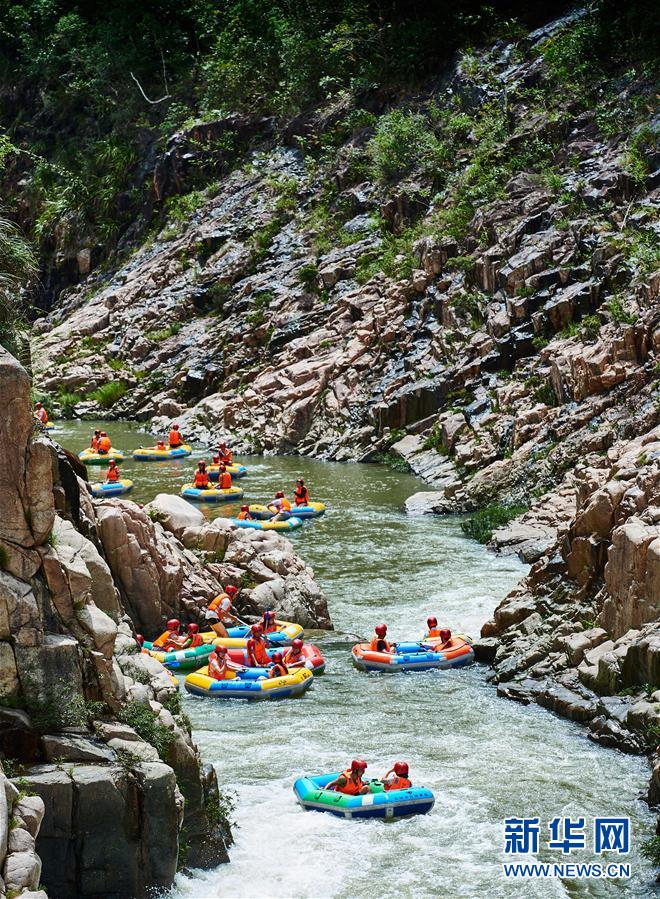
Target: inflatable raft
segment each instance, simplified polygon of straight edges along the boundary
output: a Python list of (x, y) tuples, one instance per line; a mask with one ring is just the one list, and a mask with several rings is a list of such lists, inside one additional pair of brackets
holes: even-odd
[(79, 459), (84, 463), (88, 465), (106, 465), (111, 460), (121, 463), (124, 459), (124, 455), (121, 451), (111, 448), (108, 453), (100, 454), (90, 448), (88, 448), (79, 453)]
[(158, 449), (156, 446), (152, 447), (141, 447), (133, 451), (132, 456), (135, 461), (164, 461), (183, 458), (190, 456), (192, 451), (189, 445), (184, 444), (176, 448), (172, 448)]
[(152, 642), (145, 641), (142, 648), (148, 654), (159, 661), (167, 668), (174, 671), (190, 671), (198, 669), (206, 660), (214, 648), (213, 643), (207, 643), (193, 648), (166, 652), (154, 647)]
[[(292, 516), (302, 519), (308, 519), (322, 516), (325, 512), (325, 503), (313, 502), (305, 506), (293, 506), (292, 511)], [(267, 520), (272, 516), (273, 512), (264, 505), (249, 505), (250, 512), (257, 520)]]
[[(240, 626), (227, 628), (228, 638), (219, 638), (214, 631), (203, 632), (201, 635), (205, 642), (213, 642), (224, 645), (230, 649), (244, 649), (249, 635), (250, 627)], [(303, 627), (294, 623), (276, 620), (277, 630), (266, 634), (269, 645), (276, 648), (290, 645), (295, 639), (303, 635)]]
[[(226, 471), (231, 475), (232, 479), (239, 479), (246, 476), (248, 474), (248, 470), (246, 466), (235, 463), (230, 464), (225, 466)], [(215, 464), (207, 465), (207, 472), (211, 481), (218, 481), (219, 477), (219, 465)]]
[(239, 672), (229, 672), (235, 676), (224, 680), (216, 680), (208, 676), (206, 667), (186, 676), (184, 683), (185, 690), (193, 695), (225, 699), (270, 700), (293, 698), (303, 695), (311, 686), (313, 681), (313, 674), (307, 668), (299, 668), (282, 677), (268, 678), (268, 670), (263, 668), (252, 668)]
[(456, 668), (471, 664), (475, 657), (473, 648), (464, 636), (453, 636), (449, 647), (442, 649), (434, 647), (427, 643), (397, 643), (395, 653), (383, 653), (370, 650), (369, 644), (356, 644), (352, 650), (352, 655), (355, 666), (361, 671), (396, 672)]
[(236, 518), (230, 519), (238, 528), (248, 528), (260, 530), (266, 530), (285, 531), (295, 529), (301, 527), (303, 523), (300, 518), (293, 516), (285, 521), (253, 520), (240, 520)]
[(231, 488), (221, 490), (216, 488), (201, 489), (189, 484), (181, 487), (181, 496), (189, 500), (197, 502), (210, 502), (215, 503), (236, 501), (242, 498), (244, 493), (241, 488), (232, 486)]
[[(325, 670), (325, 661), (319, 649), (316, 645), (309, 643), (303, 645), (302, 654), (302, 662), (297, 665), (291, 665), (287, 663), (287, 667), (291, 670), (295, 670), (300, 667), (305, 667), (313, 673), (317, 675), (322, 674)], [(247, 649), (228, 649), (228, 655), (229, 659), (238, 664), (248, 666)], [(271, 658), (278, 649), (274, 648), (267, 651)]]
[(376, 783), (371, 788), (377, 792), (370, 792), (364, 795), (352, 796), (323, 788), (338, 777), (341, 772), (297, 778), (293, 788), (298, 802), (305, 810), (324, 811), (339, 817), (350, 818), (375, 818), (392, 819), (427, 813), (432, 810), (435, 800), (434, 794), (427, 788), (414, 786), (403, 790), (383, 791), (382, 784)]
[(105, 482), (92, 483), (91, 486), (92, 495), (97, 498), (117, 496), (130, 492), (133, 488), (133, 480), (126, 479), (111, 483)]

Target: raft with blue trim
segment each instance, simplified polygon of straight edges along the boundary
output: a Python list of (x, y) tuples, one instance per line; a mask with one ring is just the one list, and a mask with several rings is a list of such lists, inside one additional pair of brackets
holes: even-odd
[(120, 464), (124, 459), (124, 453), (111, 447), (107, 453), (102, 454), (88, 448), (79, 453), (79, 459), (84, 463), (88, 465), (106, 465), (112, 460)]
[[(225, 470), (231, 475), (232, 479), (239, 479), (246, 476), (248, 474), (248, 470), (246, 466), (235, 463), (225, 465)], [(219, 464), (211, 464), (207, 466), (207, 471), (210, 481), (218, 481), (219, 477)]]
[(154, 647), (152, 642), (145, 641), (142, 648), (148, 654), (162, 663), (167, 669), (179, 671), (190, 671), (198, 669), (203, 665), (214, 648), (214, 644), (210, 642), (196, 647), (174, 651), (164, 651)]
[[(301, 655), (303, 659), (298, 664), (294, 665), (286, 663), (289, 670), (295, 670), (300, 667), (305, 667), (314, 674), (319, 675), (325, 672), (325, 660), (316, 644), (306, 643), (303, 646)], [(233, 662), (248, 667), (248, 662), (247, 649), (228, 649), (228, 658)], [(274, 653), (280, 651), (276, 648), (267, 650), (268, 655), (272, 660)]]
[(241, 488), (233, 486), (227, 489), (209, 488), (204, 489), (195, 487), (189, 483), (181, 488), (181, 496), (189, 500), (197, 502), (209, 502), (216, 503), (237, 501), (243, 497), (244, 492)]
[[(205, 642), (213, 642), (219, 645), (223, 645), (228, 648), (241, 649), (245, 648), (250, 630), (250, 626), (227, 627), (228, 638), (218, 637), (214, 631), (203, 632), (201, 635)], [(290, 622), (276, 620), (277, 630), (265, 634), (269, 645), (275, 647), (289, 646), (295, 638), (303, 637), (303, 628), (298, 624)]]
[(115, 482), (100, 482), (90, 484), (92, 493), (95, 498), (99, 498), (117, 496), (125, 494), (131, 491), (134, 485), (132, 480), (126, 479)]
[(191, 455), (192, 451), (190, 445), (182, 444), (181, 446), (174, 448), (167, 447), (159, 450), (157, 446), (151, 447), (141, 447), (133, 451), (132, 458), (137, 461), (163, 461), (186, 458)]
[(313, 684), (313, 675), (307, 668), (298, 668), (281, 677), (269, 678), (267, 668), (251, 668), (238, 672), (229, 672), (235, 676), (226, 679), (217, 680), (208, 676), (206, 667), (186, 676), (184, 683), (185, 690), (194, 695), (222, 699), (273, 700), (301, 697)]
[(260, 530), (264, 530), (285, 531), (300, 528), (303, 523), (301, 519), (293, 515), (291, 518), (284, 520), (271, 521), (257, 520), (243, 520), (236, 518), (230, 519), (233, 524), (240, 528), (244, 528)]
[(431, 790), (424, 787), (411, 787), (406, 789), (385, 791), (379, 783), (370, 786), (375, 792), (354, 796), (323, 788), (337, 778), (341, 772), (302, 777), (295, 781), (293, 788), (297, 801), (306, 810), (327, 812), (335, 816), (351, 819), (362, 818), (372, 818), (393, 819), (428, 813), (433, 809), (435, 798)]
[(352, 648), (353, 663), (360, 670), (370, 672), (399, 672), (457, 668), (472, 664), (475, 658), (474, 650), (465, 636), (453, 636), (449, 646), (443, 649), (428, 643), (407, 643), (399, 642), (395, 644), (395, 653), (374, 652), (367, 643), (357, 644)]
[[(325, 512), (326, 508), (325, 504), (320, 502), (312, 502), (305, 506), (293, 506), (291, 512), (292, 516), (302, 519), (308, 519), (322, 516)], [(259, 520), (268, 520), (274, 513), (265, 505), (256, 504), (249, 506), (250, 513), (255, 518)]]

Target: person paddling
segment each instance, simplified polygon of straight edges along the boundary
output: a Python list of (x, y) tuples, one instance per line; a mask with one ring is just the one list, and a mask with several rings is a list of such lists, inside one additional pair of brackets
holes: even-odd
[(220, 637), (227, 638), (228, 636), (227, 626), (231, 626), (239, 623), (237, 617), (232, 611), (233, 602), (238, 592), (238, 588), (232, 585), (228, 585), (225, 589), (223, 593), (219, 594), (212, 600), (207, 609), (206, 618), (212, 630)]
[(106, 476), (106, 483), (110, 484), (114, 484), (119, 482), (120, 478), (120, 472), (116, 462), (114, 459), (110, 459)]
[(297, 480), (294, 492), (294, 502), (296, 506), (308, 506), (310, 502), (309, 492), (302, 478)]
[(291, 646), (286, 651), (284, 655), (284, 660), (285, 664), (291, 667), (298, 667), (306, 663), (303, 654), (303, 639), (297, 638), (292, 641)]
[(283, 491), (277, 491), (274, 499), (269, 503), (267, 507), (272, 514), (270, 521), (283, 521), (288, 520), (291, 516), (291, 504), (285, 496)]
[(438, 626), (438, 622), (436, 617), (432, 616), (427, 619), (427, 627), (428, 629), (425, 638), (435, 638), (440, 637), (441, 632)]
[(253, 520), (253, 517), (250, 512), (248, 505), (242, 505), (240, 509), (239, 515), (237, 517), (238, 520)]
[(194, 475), (193, 486), (198, 489), (209, 489), (209, 478), (206, 466), (206, 461), (201, 458), (198, 462), (198, 467)]
[(153, 642), (153, 647), (158, 649), (165, 648), (171, 638), (178, 637), (180, 632), (181, 625), (179, 619), (169, 619), (167, 622), (165, 631), (157, 638)]
[(228, 447), (226, 442), (222, 441), (219, 445), (217, 456), (217, 462), (226, 465), (230, 465), (233, 461), (233, 453)]
[(366, 761), (359, 759), (355, 759), (351, 762), (351, 766), (340, 774), (337, 778), (329, 783), (325, 788), (327, 790), (333, 790), (348, 795), (360, 795), (368, 793), (369, 789), (368, 785), (363, 782), (362, 778), (367, 766)]
[(100, 433), (97, 450), (99, 454), (105, 455), (109, 453), (111, 449), (111, 441), (106, 432), (102, 430)]
[(218, 472), (218, 478), (217, 489), (222, 490), (226, 490), (232, 488), (232, 479), (231, 474), (227, 471), (224, 464), (220, 462)]
[(246, 648), (248, 665), (251, 667), (269, 667), (271, 660), (268, 655), (265, 641), (263, 637), (263, 630), (261, 624), (253, 624), (250, 630), (250, 637), (247, 641)]
[(224, 646), (217, 646), (210, 654), (208, 660), (208, 676), (217, 680), (223, 680), (228, 678), (229, 670), (227, 660), (227, 648)]
[(274, 632), (278, 630), (278, 626), (276, 622), (276, 613), (272, 610), (265, 610), (262, 616), (261, 625), (264, 634), (266, 634)]

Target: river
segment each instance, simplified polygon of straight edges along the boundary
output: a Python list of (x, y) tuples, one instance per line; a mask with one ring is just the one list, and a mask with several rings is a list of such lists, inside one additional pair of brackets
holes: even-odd
[[(191, 876), (179, 875), (170, 899), (189, 897), (419, 897), (601, 897), (654, 895), (651, 868), (638, 856), (638, 844), (652, 832), (654, 818), (639, 797), (646, 789), (648, 770), (645, 760), (605, 749), (588, 741), (584, 729), (535, 706), (526, 707), (498, 698), (484, 667), (400, 676), (365, 675), (354, 670), (349, 659), (353, 635), (370, 635), (376, 622), (386, 621), (392, 638), (414, 639), (431, 613), (454, 630), (474, 634), (527, 569), (513, 557), (497, 557), (463, 536), (458, 518), (406, 517), (400, 510), (405, 497), (424, 487), (416, 478), (373, 465), (343, 465), (290, 457), (242, 457), (250, 473), (241, 483), (250, 502), (264, 501), (280, 488), (291, 491), (297, 475), (305, 477), (313, 498), (329, 503), (327, 515), (291, 535), (295, 548), (312, 567), (327, 596), (337, 632), (313, 636), (326, 654), (327, 672), (301, 700), (267, 704), (225, 703), (185, 696), (184, 704), (204, 759), (215, 764), (221, 786), (237, 793), (235, 840), (229, 865)], [(630, 856), (606, 858), (632, 864), (631, 880), (506, 881), (502, 873), (503, 818), (539, 816), (542, 825), (540, 861), (598, 861), (590, 847), (567, 856), (544, 848), (548, 822), (555, 816), (584, 817), (589, 828), (594, 816), (630, 816), (634, 846)], [(367, 758), (369, 776), (381, 775), (397, 758), (409, 761), (413, 781), (434, 789), (437, 804), (431, 814), (397, 822), (350, 821), (302, 811), (293, 800), (292, 783), (298, 775), (338, 769), (357, 755)], [(126, 463), (122, 469), (137, 482), (132, 498), (143, 503), (159, 492), (177, 492), (194, 462), (180, 463)], [(85, 448), (93, 422), (66, 422), (52, 435), (72, 451)], [(133, 424), (107, 423), (115, 446), (129, 450), (151, 440)], [(206, 514), (227, 514), (227, 508), (213, 507)]]

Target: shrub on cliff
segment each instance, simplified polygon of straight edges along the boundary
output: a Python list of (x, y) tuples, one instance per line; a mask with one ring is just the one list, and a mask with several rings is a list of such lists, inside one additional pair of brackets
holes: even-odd
[(399, 110), (394, 110), (380, 118), (374, 135), (369, 144), (369, 153), (371, 160), (371, 174), (374, 179), (383, 182), (394, 180), (414, 172), (433, 177), (447, 156), (448, 150), (437, 138), (423, 115)]
[(494, 530), (507, 524), (512, 520), (527, 511), (527, 506), (518, 504), (504, 505), (495, 503), (489, 505), (478, 511), (465, 521), (461, 523), (461, 528), (466, 535), (484, 544), (490, 542)]

